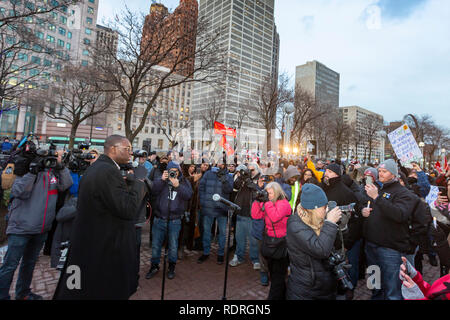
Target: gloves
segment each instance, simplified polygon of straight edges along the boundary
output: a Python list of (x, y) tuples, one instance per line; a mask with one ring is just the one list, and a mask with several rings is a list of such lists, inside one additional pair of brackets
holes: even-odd
[[(411, 278), (412, 279), (416, 277), (417, 273), (417, 271), (408, 260), (406, 260), (406, 264), (407, 272)], [(401, 275), (399, 276), (402, 281), (406, 281), (405, 280)]]
[(412, 286), (414, 287), (408, 288), (402, 284), (401, 291), (402, 291), (402, 295), (405, 300), (413, 300), (424, 299), (425, 297), (421, 290), (420, 289), (417, 285)]

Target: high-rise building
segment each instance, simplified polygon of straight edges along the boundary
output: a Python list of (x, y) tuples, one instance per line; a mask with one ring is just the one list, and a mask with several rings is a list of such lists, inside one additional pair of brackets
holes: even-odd
[[(196, 83), (194, 87), (192, 110), (194, 124), (191, 130), (196, 149), (202, 149), (204, 140), (203, 134), (204, 122), (201, 117), (211, 108), (211, 100), (221, 107), (221, 113), (218, 120), (230, 127), (237, 127), (239, 114), (244, 109), (247, 116), (242, 123), (240, 142), (244, 142), (243, 149), (252, 150), (258, 149), (262, 151), (265, 144), (265, 130), (254, 119), (258, 119), (259, 115), (254, 107), (256, 101), (261, 98), (258, 92), (264, 79), (268, 77), (272, 78), (278, 71), (276, 48), (279, 44), (276, 35), (274, 19), (274, 0), (238, 0), (220, 1), (200, 0), (199, 7), (199, 19), (206, 19), (210, 24), (211, 33), (221, 28), (220, 45), (226, 50), (230, 63), (235, 67), (237, 75), (225, 77), (224, 92), (219, 95), (212, 87), (204, 83)], [(212, 140), (209, 136), (205, 140)], [(219, 140), (220, 136), (214, 139)]]
[(310, 61), (305, 64), (296, 67), (296, 86), (299, 85), (305, 90), (311, 93), (317, 104), (324, 106), (339, 107), (339, 93), (340, 75), (323, 64), (315, 60), (314, 61)]
[(279, 71), (279, 65), (280, 41), (280, 37), (278, 32), (277, 31), (276, 24), (274, 27), (274, 35), (273, 52), (273, 56), (272, 73), (273, 77), (276, 82), (278, 81)]
[[(175, 63), (177, 63), (176, 71), (180, 74), (187, 76), (191, 76), (194, 70), (197, 22), (198, 16), (198, 5), (197, 0), (180, 0), (179, 6), (170, 14), (165, 6), (159, 3), (152, 3), (150, 10), (150, 14), (146, 16), (142, 37), (141, 49), (146, 57), (151, 60), (158, 60), (162, 58), (159, 55), (164, 55), (164, 58), (157, 64), (172, 69)], [(155, 49), (160, 48), (159, 54), (155, 53)]]
[(118, 45), (118, 39), (119, 37), (118, 32), (111, 29), (107, 27), (97, 24), (96, 27), (96, 47), (99, 49), (107, 49), (112, 52), (115, 52), (117, 55)]
[[(355, 130), (350, 144), (346, 144), (343, 146), (343, 150), (349, 150), (349, 156), (352, 157), (369, 161), (377, 161), (379, 162), (384, 161), (385, 155), (385, 140), (383, 132), (384, 128), (383, 123), (383, 116), (358, 106), (348, 106), (346, 107), (341, 107), (344, 124), (348, 125)], [(372, 144), (372, 154), (369, 155), (370, 144)]]

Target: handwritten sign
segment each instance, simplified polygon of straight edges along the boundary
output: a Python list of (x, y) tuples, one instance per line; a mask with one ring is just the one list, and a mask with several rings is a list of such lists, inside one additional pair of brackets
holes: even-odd
[(429, 193), (425, 199), (429, 206), (433, 208), (434, 206), (434, 202), (437, 200), (438, 196), (439, 190), (438, 186), (431, 186), (430, 192)]
[(403, 165), (407, 164), (413, 161), (420, 163), (420, 161), (423, 157), (422, 153), (408, 125), (404, 124), (399, 128), (389, 134), (388, 135), (390, 141), (394, 151), (400, 160)]

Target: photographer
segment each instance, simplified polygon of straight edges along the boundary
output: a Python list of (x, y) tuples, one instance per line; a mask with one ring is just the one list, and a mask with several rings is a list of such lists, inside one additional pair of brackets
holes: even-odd
[[(261, 196), (253, 203), (251, 213), (253, 219), (264, 219), (265, 225), (265, 232), (262, 245), (261, 252), (266, 260), (269, 273), (271, 280), (271, 285), (269, 293), (268, 300), (284, 300), (286, 289), (285, 279), (287, 274), (288, 263), (287, 248), (285, 240), (286, 232), (286, 226), (288, 219), (292, 211), (289, 203), (280, 185), (276, 182), (268, 183), (265, 189), (266, 193)], [(264, 237), (277, 238), (273, 241), (279, 241), (276, 251), (281, 253), (268, 256), (264, 254)]]
[(300, 202), (295, 213), (290, 216), (287, 222), (287, 243), (291, 272), (288, 279), (286, 296), (288, 300), (332, 300), (336, 299), (337, 289), (337, 278), (333, 271), (333, 267), (329, 264), (329, 259), (334, 249), (334, 245), (338, 230), (337, 222), (341, 219), (342, 211), (337, 207), (327, 213), (327, 209), (328, 200), (324, 191), (316, 185), (307, 183), (303, 187)]
[(229, 200), (233, 187), (233, 178), (229, 173), (225, 163), (222, 162), (218, 167), (213, 167), (209, 172), (208, 170), (200, 180), (199, 191), (199, 195), (201, 210), (201, 214), (203, 218), (203, 253), (197, 262), (202, 263), (208, 259), (210, 253), (211, 241), (211, 228), (215, 218), (217, 220), (219, 231), (219, 247), (217, 255), (217, 264), (223, 264), (224, 260), (224, 252), (226, 239), (227, 213), (228, 207), (220, 202), (214, 201), (212, 198), (214, 194), (218, 194), (224, 199)]
[(10, 138), (6, 137), (1, 145), (1, 152), (4, 153), (9, 153), (11, 150), (13, 146), (9, 141), (9, 139)]
[(16, 289), (16, 300), (42, 300), (42, 297), (31, 292), (30, 287), (34, 268), (56, 214), (55, 210), (58, 192), (67, 190), (73, 183), (68, 169), (63, 167), (61, 163), (61, 153), (56, 157), (36, 157), (30, 165), (30, 172), (16, 178), (11, 190), (12, 199), (9, 214), (8, 228), (6, 232), (8, 236), (8, 250), (6, 254), (4, 263), (0, 268), (0, 299), (10, 299), (9, 290), (16, 269), (22, 258)]
[(80, 182), (77, 212), (73, 225), (70, 239), (71, 243), (67, 257), (66, 268), (73, 265), (78, 266), (81, 273), (81, 288), (68, 288), (67, 284), (72, 273), (63, 270), (53, 299), (61, 300), (100, 299), (123, 300), (127, 299), (137, 290), (138, 278), (136, 262), (136, 234), (135, 225), (136, 213), (142, 200), (139, 190), (141, 182), (131, 175), (122, 176), (120, 166), (129, 163), (132, 153), (132, 147), (127, 138), (117, 135), (112, 135), (107, 138), (104, 145), (104, 154), (100, 156), (96, 162), (86, 170)]
[(163, 243), (168, 234), (168, 258), (169, 264), (167, 277), (172, 280), (175, 276), (175, 268), (177, 260), (179, 233), (181, 229), (182, 218), (187, 208), (187, 203), (191, 198), (193, 194), (192, 188), (188, 180), (183, 177), (179, 164), (175, 162), (169, 162), (167, 169), (163, 174), (160, 180), (154, 181), (152, 188), (152, 193), (157, 197), (156, 202), (157, 210), (152, 229), (152, 248), (151, 267), (146, 276), (146, 280), (152, 278), (159, 270), (159, 265), (161, 257), (161, 251)]
[(237, 191), (235, 202), (242, 209), (237, 212), (236, 225), (236, 251), (234, 257), (230, 262), (230, 266), (237, 266), (243, 263), (248, 239), (250, 243), (249, 248), (249, 254), (255, 270), (259, 270), (260, 268), (257, 240), (251, 235), (251, 227), (252, 223), (251, 214), (251, 209), (253, 202), (255, 199), (255, 192), (263, 190), (264, 182), (259, 167), (256, 163), (250, 163), (248, 166), (248, 170), (241, 170), (236, 174), (238, 177), (234, 183), (234, 187)]

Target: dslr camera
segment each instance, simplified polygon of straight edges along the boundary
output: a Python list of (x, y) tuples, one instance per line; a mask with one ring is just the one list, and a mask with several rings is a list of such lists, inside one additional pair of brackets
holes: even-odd
[(176, 179), (177, 177), (177, 172), (175, 171), (169, 171), (168, 174), (169, 174), (169, 178)]
[(245, 180), (249, 178), (250, 178), (250, 170), (249, 172), (248, 168), (244, 168), (246, 169), (241, 169), (239, 172), (241, 177), (243, 177), (241, 178)]
[(268, 202), (269, 200), (268, 196), (268, 192), (265, 190), (261, 190), (263, 191), (256, 191), (255, 193), (255, 197), (256, 201), (261, 202)]
[(337, 252), (332, 252), (328, 260), (329, 265), (332, 267), (333, 272), (336, 276), (338, 280), (341, 284), (344, 289), (354, 290), (353, 289), (353, 285), (348, 274), (347, 270), (351, 268), (351, 265), (347, 264), (345, 255), (340, 254)]
[(138, 150), (133, 152), (133, 157), (136, 158), (147, 158), (148, 156), (148, 155), (147, 151), (143, 150)]

